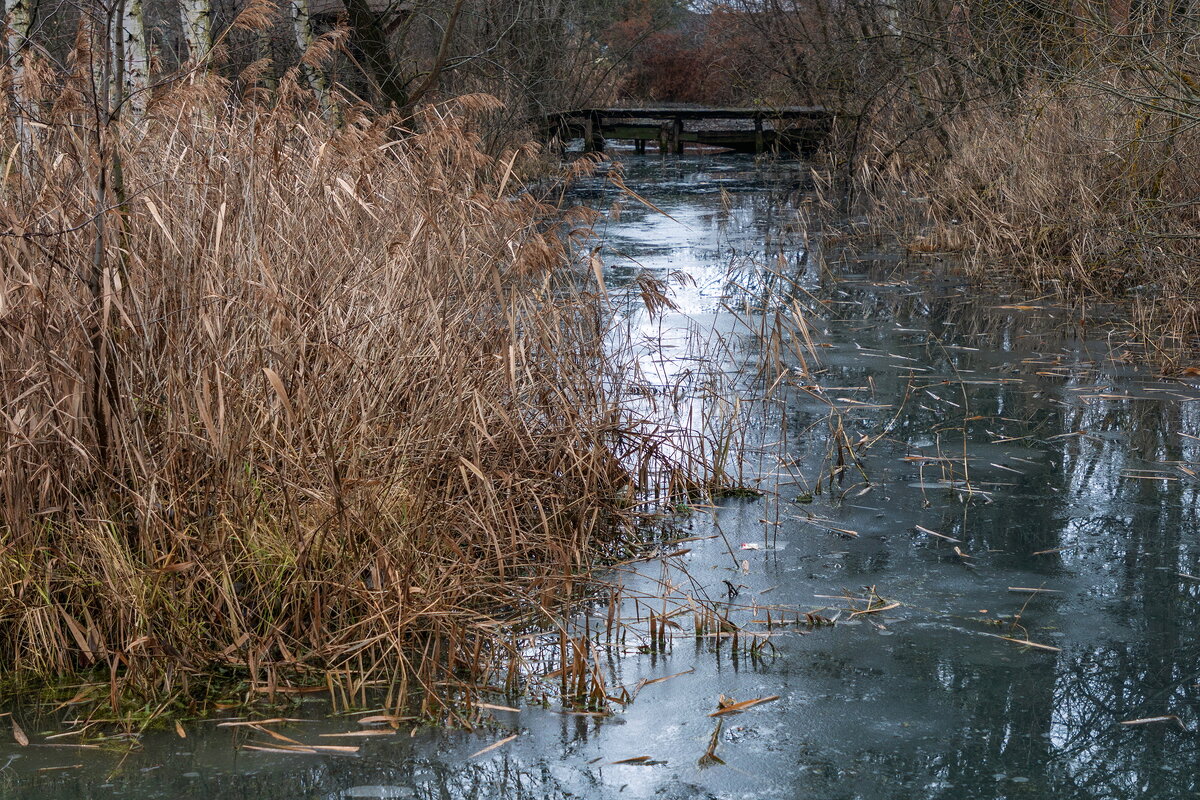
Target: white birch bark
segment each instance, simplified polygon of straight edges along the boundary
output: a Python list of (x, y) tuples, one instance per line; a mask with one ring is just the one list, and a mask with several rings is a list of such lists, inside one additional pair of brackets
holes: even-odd
[(124, 78), (120, 96), (125, 102), (125, 107), (122, 111), (129, 114), (132, 119), (140, 119), (144, 114), (148, 98), (149, 72), (148, 50), (146, 44), (146, 31), (142, 0), (123, 0), (123, 12), (121, 17), (119, 35), (121, 39), (117, 52), (122, 59), (121, 69), (117, 71)]
[(32, 24), (30, 5), (32, 0), (8, 0), (7, 3), (0, 4), (1, 15), (5, 20), (5, 42), (8, 57), (14, 69), (18, 68), (16, 61), (18, 55), (23, 51)]
[[(314, 36), (308, 0), (290, 0), (290, 7), (296, 43), (302, 60), (313, 42)], [(317, 67), (301, 64), (300, 68), (317, 97), (323, 114), (328, 121), (335, 121), (335, 111), (330, 94), (328, 83), (322, 71)]]
[(32, 153), (32, 129), (28, 121), (29, 99), (24, 89), (25, 58), (32, 25), (31, 0), (9, 0), (0, 9), (0, 22), (4, 22), (4, 41), (6, 53), (12, 76), (11, 95), (7, 100), (10, 106), (15, 135), (19, 145), (20, 161), (23, 171), (27, 170)]
[(188, 56), (193, 65), (197, 64), (208, 55), (212, 45), (211, 32), (211, 5), (210, 0), (180, 0), (180, 9), (183, 32), (188, 49)]

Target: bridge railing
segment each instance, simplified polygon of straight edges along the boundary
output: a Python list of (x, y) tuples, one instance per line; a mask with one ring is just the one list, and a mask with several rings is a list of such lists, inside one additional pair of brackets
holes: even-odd
[[(634, 140), (636, 153), (644, 153), (647, 141), (657, 140), (660, 150), (682, 154), (686, 141), (761, 153), (771, 146), (798, 144), (802, 150), (812, 150), (827, 135), (832, 124), (833, 115), (820, 106), (747, 107), (658, 106), (654, 107), (613, 107), (580, 109), (549, 114), (543, 120), (548, 137), (564, 142), (570, 138), (582, 137), (587, 151), (603, 151), (606, 138)], [(690, 131), (685, 127), (685, 121), (697, 120), (751, 123), (750, 127), (728, 128), (701, 127)]]

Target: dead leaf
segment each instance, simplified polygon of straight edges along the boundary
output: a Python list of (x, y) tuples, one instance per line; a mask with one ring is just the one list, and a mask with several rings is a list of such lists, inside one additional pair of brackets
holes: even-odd
[(263, 371), (268, 380), (279, 399), (284, 410), (286, 418), (290, 425), (294, 417), (294, 413), (293, 408), (284, 384), (278, 373), (268, 367), (263, 367)]

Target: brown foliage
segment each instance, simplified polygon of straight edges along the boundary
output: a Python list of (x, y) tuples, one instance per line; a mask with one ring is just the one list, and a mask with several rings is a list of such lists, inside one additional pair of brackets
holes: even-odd
[(761, 49), (743, 14), (720, 7), (705, 15), (686, 16), (668, 25), (655, 19), (646, 3), (634, 4), (622, 21), (610, 27), (604, 36), (611, 49), (628, 57), (621, 91), (629, 98), (637, 100), (698, 103), (702, 104), (743, 103), (758, 97), (762, 81), (756, 80), (764, 68)]

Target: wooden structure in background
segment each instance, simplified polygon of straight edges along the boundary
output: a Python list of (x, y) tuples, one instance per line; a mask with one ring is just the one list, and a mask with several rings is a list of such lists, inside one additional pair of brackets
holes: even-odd
[(741, 152), (761, 153), (770, 150), (784, 150), (810, 154), (827, 135), (832, 123), (832, 114), (822, 107), (802, 106), (775, 108), (676, 106), (582, 109), (548, 115), (544, 121), (547, 138), (561, 142), (582, 136), (586, 151), (604, 151), (606, 140), (633, 140), (636, 153), (645, 154), (647, 142), (657, 142), (660, 152), (682, 154), (687, 143), (732, 149)]

